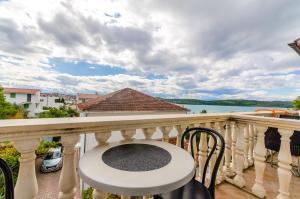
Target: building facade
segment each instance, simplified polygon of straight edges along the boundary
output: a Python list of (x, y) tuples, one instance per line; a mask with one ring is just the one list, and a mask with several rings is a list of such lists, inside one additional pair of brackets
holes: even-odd
[(32, 89), (14, 88), (4, 88), (4, 95), (7, 101), (13, 104), (15, 104), (23, 107), (27, 112), (27, 116), (30, 117), (36, 117), (38, 113), (42, 112), (42, 107), (40, 101), (40, 90), (36, 89)]

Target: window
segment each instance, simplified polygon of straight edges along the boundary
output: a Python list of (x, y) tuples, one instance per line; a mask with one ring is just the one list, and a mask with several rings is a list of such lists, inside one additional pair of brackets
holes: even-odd
[(44, 99), (40, 99), (40, 102), (44, 102)]
[(16, 93), (10, 93), (10, 98), (16, 98)]
[(29, 108), (29, 104), (24, 104), (24, 108), (27, 109)]
[(31, 102), (31, 94), (27, 94), (27, 102)]
[(55, 103), (60, 103), (61, 102), (59, 98), (57, 99), (55, 99)]

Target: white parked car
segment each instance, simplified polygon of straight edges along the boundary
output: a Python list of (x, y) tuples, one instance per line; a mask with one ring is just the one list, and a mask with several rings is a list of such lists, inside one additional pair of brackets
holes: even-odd
[(41, 169), (40, 167), (41, 172), (45, 173), (50, 172), (52, 172), (60, 170), (62, 167), (63, 161), (62, 156), (62, 152), (61, 147), (57, 147), (57, 148), (50, 149), (48, 153), (44, 158), (42, 162)]

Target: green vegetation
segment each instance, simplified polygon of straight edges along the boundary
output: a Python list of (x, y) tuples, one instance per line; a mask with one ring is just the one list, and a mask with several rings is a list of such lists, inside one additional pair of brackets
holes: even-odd
[(18, 111), (18, 106), (16, 105), (11, 104), (8, 102), (6, 102), (2, 87), (0, 87), (0, 119), (7, 119), (13, 117)]
[[(82, 199), (93, 199), (93, 188), (89, 187), (88, 189), (84, 190), (82, 195)], [(121, 197), (117, 195), (111, 194), (106, 198), (109, 199), (120, 199)]]
[(37, 146), (36, 155), (39, 156), (45, 156), (48, 152), (50, 148), (55, 148), (61, 145), (60, 143), (52, 141), (43, 141), (45, 140), (41, 141), (38, 147)]
[[(0, 143), (0, 158), (4, 160), (12, 170), (13, 178), (14, 183), (15, 183), (18, 175), (19, 167), (19, 159), (20, 155), (10, 142), (2, 142), (4, 143)], [(4, 177), (0, 171), (0, 198), (3, 199), (4, 197), (5, 192)]]
[(39, 114), (39, 118), (53, 118), (70, 117), (77, 117), (79, 116), (79, 112), (76, 110), (71, 108), (61, 107), (59, 108), (49, 108), (48, 111), (45, 111)]
[(267, 101), (247, 100), (207, 100), (189, 99), (162, 99), (173, 103), (181, 104), (200, 105), (211, 105), (230, 106), (249, 106), (268, 107), (277, 107), (288, 108), (292, 108), (292, 103), (289, 101)]
[(300, 110), (300, 96), (299, 96), (292, 102), (294, 109), (299, 110)]
[(204, 114), (208, 113), (207, 112), (207, 111), (208, 110), (204, 109), (199, 113)]

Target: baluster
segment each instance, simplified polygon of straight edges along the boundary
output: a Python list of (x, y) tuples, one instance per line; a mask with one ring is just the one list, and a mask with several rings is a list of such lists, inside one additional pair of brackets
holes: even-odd
[(252, 124), (250, 124), (249, 127), (249, 147), (248, 158), (249, 166), (252, 166), (254, 163), (253, 153), (254, 145), (254, 128)]
[[(103, 131), (95, 133), (95, 138), (98, 144), (98, 146), (101, 146), (107, 144), (107, 140), (110, 138), (111, 134), (111, 130), (105, 130), (107, 131)], [(100, 190), (94, 189), (93, 194), (93, 199), (105, 199), (107, 198), (109, 194), (107, 192)]]
[(187, 127), (187, 125), (176, 125), (175, 128), (176, 126), (177, 133), (176, 146), (179, 146), (180, 148), (181, 143), (182, 135), (185, 130)]
[(249, 125), (247, 124), (240, 127), (243, 128), (244, 134), (244, 144), (243, 142), (244, 150), (243, 152), (244, 156), (244, 169), (248, 168), (249, 166), (248, 158), (249, 146)]
[(231, 123), (231, 130), (232, 140), (231, 138), (232, 142), (232, 148), (231, 146), (232, 152), (232, 158), (231, 167), (232, 171), (234, 171), (235, 173), (236, 169), (236, 147), (237, 135), (237, 131), (235, 122), (231, 122), (230, 125)]
[(156, 127), (152, 127), (154, 128), (144, 128), (142, 129), (146, 140), (148, 140), (152, 139), (152, 137), (156, 130)]
[(80, 135), (77, 134), (73, 135), (68, 135), (62, 136), (61, 141), (62, 144), (64, 148), (63, 149), (63, 165), (59, 181), (59, 191), (58, 198), (60, 199), (75, 198), (76, 192), (77, 179), (76, 168), (75, 156), (76, 154), (75, 146), (78, 142), (79, 140), (79, 136)]
[(290, 138), (292, 135), (294, 131), (293, 130), (283, 129), (279, 129), (279, 132), (281, 136), (281, 144), (279, 153), (278, 158), (278, 169), (279, 189), (279, 193), (276, 198), (279, 199), (289, 199), (290, 197), (290, 190), (289, 190), (291, 179), (291, 168), (292, 158), (290, 148)]
[(127, 129), (125, 130), (121, 130), (121, 134), (125, 142), (126, 141), (132, 141), (133, 139), (134, 134), (135, 136), (136, 130), (134, 129)]
[(231, 157), (231, 132), (230, 125), (227, 123), (226, 122), (225, 129), (226, 127), (225, 134), (225, 166), (224, 171), (226, 175), (226, 176), (231, 177), (233, 176), (233, 173), (230, 167)]
[[(196, 157), (197, 151), (196, 137), (196, 135), (192, 141), (193, 149), (194, 156)], [(188, 148), (189, 153), (191, 153), (191, 144), (190, 146), (191, 140), (191, 135), (189, 135)], [(187, 127), (192, 128), (196, 127), (195, 126), (195, 124), (191, 124)]]
[(36, 156), (35, 154), (35, 150), (38, 145), (40, 141), (40, 139), (36, 138), (30, 138), (32, 139), (28, 139), (16, 140), (14, 142), (14, 146), (17, 150), (17, 151), (21, 153), (21, 157), (19, 159), (20, 164), (18, 176), (15, 188), (14, 190), (15, 194), (15, 199), (27, 199), (31, 198), (35, 199), (38, 193), (38, 186), (36, 177), (35, 166), (35, 160)]
[(236, 146), (236, 153), (235, 157), (236, 159), (235, 167), (236, 175), (233, 180), (235, 185), (236, 185), (240, 187), (244, 187), (245, 185), (245, 180), (243, 176), (244, 160), (244, 140), (245, 142), (244, 135), (244, 131), (245, 127), (242, 123), (242, 125), (237, 127), (238, 132)]
[(263, 179), (265, 167), (266, 166), (265, 162), (266, 150), (264, 140), (264, 133), (266, 132), (267, 128), (268, 127), (260, 126), (256, 126), (255, 128), (257, 131), (257, 142), (254, 149), (254, 160), (256, 179), (255, 177), (255, 182), (252, 188), (252, 193), (261, 198), (265, 197), (266, 193), (265, 189), (263, 185)]
[[(216, 149), (213, 153), (209, 162), (208, 169), (208, 180), (210, 181), (213, 170), (216, 160)], [(212, 150), (214, 144), (214, 140), (210, 137), (209, 139), (208, 146), (208, 152), (209, 154)], [(210, 128), (213, 126), (209, 123), (206, 123), (206, 128)]]
[(161, 127), (160, 128), (160, 129), (163, 135), (162, 137), (162, 141), (165, 142), (169, 142), (169, 135), (173, 127), (169, 126), (163, 126)]
[(203, 174), (204, 170), (204, 166), (207, 159), (208, 153), (207, 136), (205, 133), (201, 133), (199, 145), (199, 152), (198, 163), (199, 161), (198, 175), (197, 180), (198, 178), (201, 182)]
[[(220, 161), (220, 166), (219, 166), (217, 175), (216, 184), (220, 184), (225, 178), (223, 171), (224, 158), (224, 154), (222, 157), (221, 163)], [(222, 126), (222, 122), (215, 122), (215, 130), (221, 134), (223, 136), (224, 136), (224, 132)], [(216, 153), (216, 157), (220, 152), (221, 147), (221, 143), (220, 139), (217, 138), (217, 144)]]

